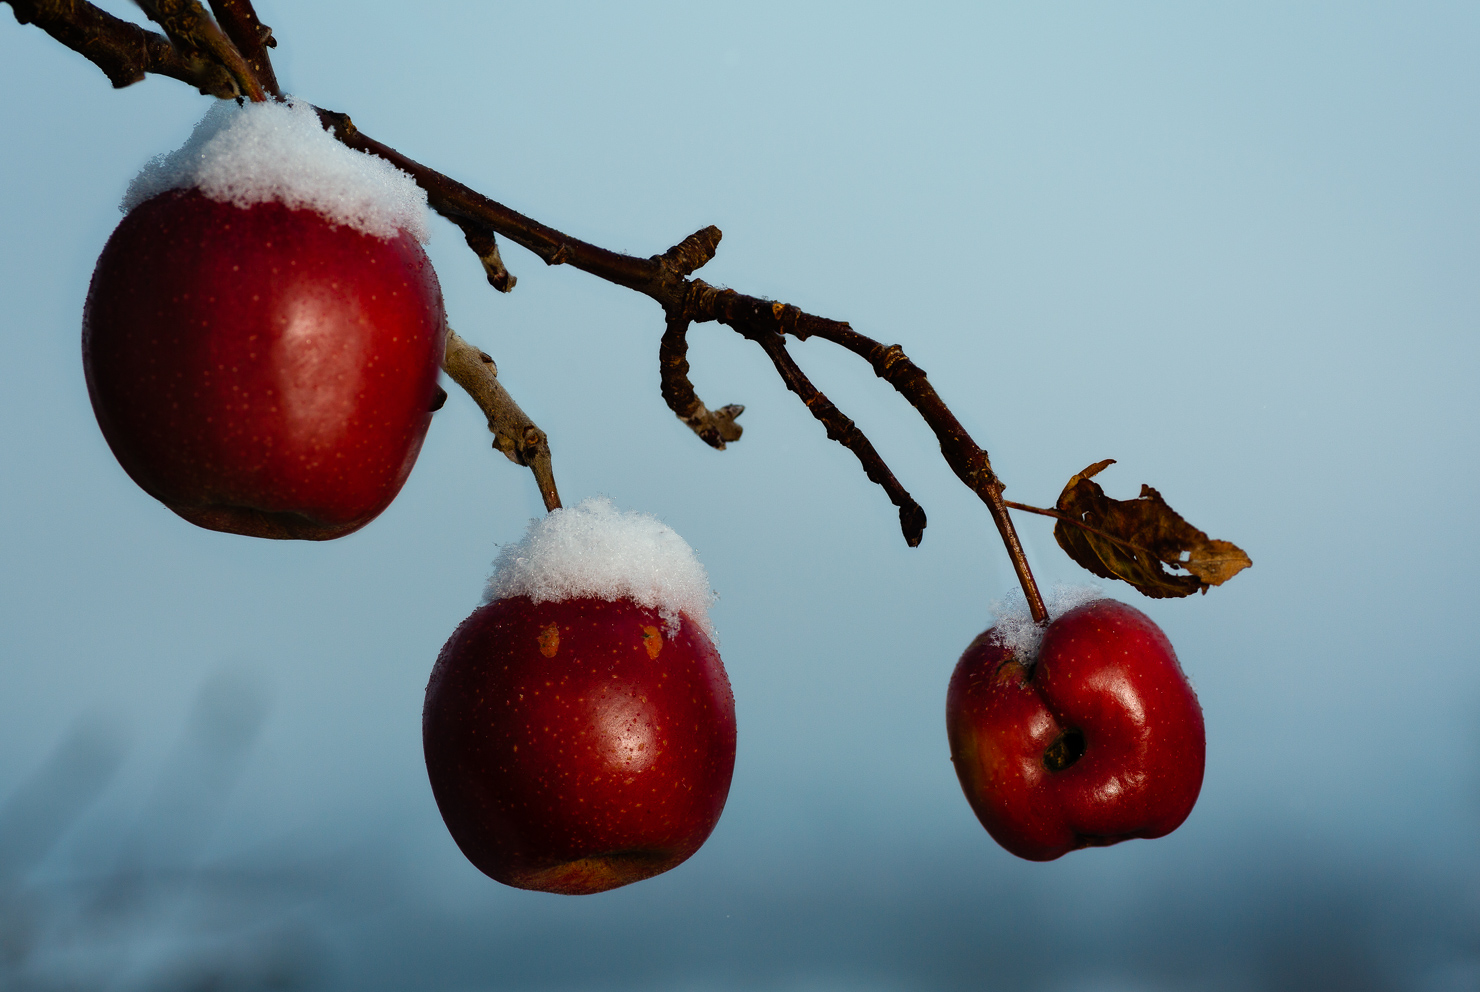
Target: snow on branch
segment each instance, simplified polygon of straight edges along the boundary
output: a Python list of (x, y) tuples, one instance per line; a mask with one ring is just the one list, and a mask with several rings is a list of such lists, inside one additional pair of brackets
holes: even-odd
[[(881, 486), (899, 509), (901, 529), (911, 547), (920, 543), (926, 514), (899, 483), (862, 431), (811, 383), (786, 350), (784, 336), (824, 338), (861, 356), (916, 409), (938, 438), (944, 458), (961, 481), (984, 501), (1000, 532), (1035, 617), (1047, 616), (986, 452), (975, 443), (930, 384), (924, 372), (896, 345), (885, 345), (853, 330), (847, 323), (809, 314), (789, 305), (712, 286), (690, 275), (713, 257), (721, 235), (717, 228), (705, 228), (663, 253), (644, 258), (616, 252), (576, 239), (496, 202), (360, 132), (346, 114), (319, 109), (320, 119), (343, 144), (385, 159), (410, 174), (427, 193), (430, 206), (461, 229), (495, 289), (510, 291), (515, 281), (501, 261), (495, 235), (512, 240), (551, 265), (565, 264), (650, 297), (662, 307), (666, 320), (660, 347), (663, 398), (703, 441), (718, 449), (740, 437), (738, 404), (710, 410), (698, 398), (688, 377), (686, 332), (693, 322), (718, 321), (763, 347), (785, 382), (824, 426), (828, 435), (854, 451), (869, 478)], [(167, 31), (169, 39), (108, 15), (84, 0), (0, 0), (10, 3), (20, 23), (33, 23), (98, 65), (116, 86), (127, 86), (149, 72), (173, 76), (217, 97), (280, 95), (266, 49), (275, 45), (271, 31), (259, 23), (249, 0), (210, 0), (220, 26), (212, 22), (197, 0), (136, 0)], [(500, 448), (517, 460), (533, 459), (535, 447), (522, 447)], [(553, 477), (539, 482), (548, 504), (553, 494)], [(494, 426), (495, 414), (484, 406), (497, 437), (514, 437)], [(540, 433), (544, 463), (548, 470), (548, 447)]]

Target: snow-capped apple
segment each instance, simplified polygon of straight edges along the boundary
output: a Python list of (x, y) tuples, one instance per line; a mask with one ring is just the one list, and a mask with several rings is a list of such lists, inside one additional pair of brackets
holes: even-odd
[(83, 356), (88, 389), (101, 430), (124, 470), (139, 486), (185, 519), (210, 529), (269, 538), (331, 539), (362, 527), (390, 505), (412, 468), (430, 422), (446, 332), (439, 282), (420, 243), (426, 238), (426, 197), (405, 173), (333, 140), (307, 105), (221, 103), (212, 109), (183, 148), (146, 166), (125, 197), (126, 215), (98, 258), (83, 315)]
[(523, 543), (503, 549), (489, 585), (488, 601), (461, 624), (438, 656), (427, 689), (423, 718), (424, 753), (434, 797), (453, 839), (476, 868), (510, 886), (566, 894), (596, 893), (665, 872), (690, 857), (713, 831), (727, 798), (735, 756), (736, 730), (733, 696), (711, 636), (707, 611), (712, 594), (703, 567), (680, 536), (649, 515), (619, 512), (599, 498), (535, 521)]
[(1163, 836), (1180, 826), (1195, 805), (1203, 778), (1205, 755), (1204, 721), (1198, 701), (1164, 632), (1140, 611), (1114, 600), (1095, 599), (1067, 609), (1042, 630), (1025, 616), (1008, 616), (976, 638), (963, 654), (951, 678), (947, 700), (947, 728), (951, 754), (961, 786), (974, 812), (993, 838), (1009, 852), (1030, 860), (1052, 860), (1078, 848)]

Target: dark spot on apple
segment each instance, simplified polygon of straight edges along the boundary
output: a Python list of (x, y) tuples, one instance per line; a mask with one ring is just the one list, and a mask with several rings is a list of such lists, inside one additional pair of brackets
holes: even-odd
[(1026, 667), (1014, 657), (1010, 656), (996, 668), (994, 675), (995, 681), (999, 683), (1006, 682), (1015, 682), (1021, 685), (1027, 685), (1032, 676), (1032, 670)]
[(1051, 772), (1062, 772), (1074, 764), (1085, 754), (1086, 744), (1083, 732), (1075, 728), (1062, 733), (1045, 751), (1043, 760), (1046, 768)]

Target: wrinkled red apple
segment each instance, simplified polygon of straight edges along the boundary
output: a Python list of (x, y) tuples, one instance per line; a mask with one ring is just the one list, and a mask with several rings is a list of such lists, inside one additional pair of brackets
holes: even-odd
[(329, 221), (315, 211), (264, 201), (244, 208), (209, 198), (197, 191), (171, 190), (135, 206), (111, 236), (96, 266), (83, 315), (83, 355), (89, 393), (103, 434), (124, 469), (137, 484), (180, 516), (205, 528), (260, 537), (324, 540), (339, 537), (365, 525), (391, 504), (412, 468), (430, 421), (445, 337), (445, 320), (439, 283), (422, 248), (408, 233), (384, 239)]
[(1018, 657), (1003, 646), (993, 628), (978, 636), (963, 654), (950, 681), (947, 702), (947, 730), (957, 775), (970, 805), (991, 836), (1009, 852), (1030, 860), (1053, 860), (1074, 849), (1163, 836), (1178, 827), (1192, 811), (1202, 784), (1205, 755), (1204, 725), (1200, 706), (1165, 635), (1146, 615), (1122, 602), (1100, 599), (1069, 610), (1047, 627), (1035, 657)]
[(656, 612), (625, 599), (575, 598), (536, 604), (524, 595), (492, 601), (468, 617), (442, 649), (427, 689), (422, 726), (426, 761), (435, 799), (452, 836), (471, 863), (490, 876), (511, 886), (565, 894), (595, 893), (671, 870), (692, 855), (712, 832), (725, 805), (735, 758), (736, 729), (733, 698), (720, 657), (706, 633), (686, 614), (673, 632)]

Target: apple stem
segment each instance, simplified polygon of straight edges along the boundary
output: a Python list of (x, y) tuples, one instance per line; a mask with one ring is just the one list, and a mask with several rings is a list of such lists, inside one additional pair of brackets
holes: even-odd
[(1040, 625), (1047, 624), (1049, 617), (1046, 606), (1028, 563), (1027, 558), (1008, 511), (1008, 504), (1002, 497), (1003, 486), (999, 480), (994, 480), (995, 484), (991, 486), (984, 498), (1011, 560), (1034, 622)]
[(494, 435), (494, 446), (513, 462), (531, 468), (547, 511), (561, 508), (561, 503), (554, 479), (551, 455), (547, 437), (522, 410), (498, 379), (497, 367), (492, 357), (470, 344), (449, 327), (442, 367), (449, 377), (467, 392), (486, 414), (489, 429)]

